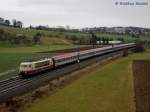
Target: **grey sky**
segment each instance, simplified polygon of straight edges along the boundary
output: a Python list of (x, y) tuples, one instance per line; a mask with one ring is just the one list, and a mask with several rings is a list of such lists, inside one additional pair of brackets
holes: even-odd
[[(137, 1), (141, 1), (148, 2), (149, 4), (149, 5), (145, 6), (116, 6), (115, 3), (117, 1), (122, 1), (120, 0), (2, 0), (0, 4), (0, 16), (9, 19), (13, 19), (15, 18), (24, 22), (24, 25), (27, 26), (31, 24), (36, 25), (42, 25), (57, 26), (61, 25), (63, 26), (70, 25), (70, 26), (79, 28), (80, 27), (104, 26), (134, 26), (145, 27), (150, 28), (150, 0), (135, 0)], [(128, 0), (131, 1), (136, 1), (134, 0)], [(124, 1), (128, 1), (126, 0), (121, 0)]]

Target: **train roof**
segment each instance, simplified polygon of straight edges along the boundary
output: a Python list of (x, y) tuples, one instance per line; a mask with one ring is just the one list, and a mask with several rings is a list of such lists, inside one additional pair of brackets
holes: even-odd
[(52, 57), (56, 60), (57, 60), (61, 59), (75, 56), (79, 54), (83, 54), (97, 51), (98, 50), (104, 50), (109, 48), (113, 48), (110, 46), (106, 47), (98, 48), (86, 50), (77, 52), (67, 53), (60, 55), (59, 55)]
[(34, 63), (38, 63), (46, 61), (49, 61), (53, 59), (51, 58), (47, 58), (42, 60), (31, 62)]
[(54, 59), (57, 60), (70, 57), (76, 56), (78, 53), (79, 52), (74, 52), (70, 53), (66, 53), (61, 55), (53, 56)]
[(124, 44), (114, 45), (113, 47), (111, 46), (104, 47), (92, 49), (81, 51), (77, 52), (67, 53), (61, 55), (53, 56), (54, 59), (57, 60), (65, 58), (74, 57), (72, 56), (77, 56), (79, 54), (92, 53), (92, 52), (101, 51), (108, 49), (114, 48), (117, 47), (122, 47), (128, 45), (133, 45), (136, 43), (127, 43), (129, 44)]
[[(101, 51), (112, 48), (112, 46), (106, 46), (108, 47), (104, 47), (92, 49), (81, 51), (77, 52), (67, 53), (60, 55), (54, 56), (51, 58), (47, 58), (35, 61), (28, 62), (24, 62), (20, 63), (23, 64), (26, 65), (24, 64), (38, 63), (50, 60), (52, 60), (53, 57), (55, 60), (58, 60), (71, 57), (76, 56), (79, 54), (81, 55), (82, 54), (90, 53), (98, 51)], [(135, 43), (130, 43), (126, 44), (114, 45), (113, 48), (118, 47), (120, 47), (128, 45), (135, 45)]]
[(21, 65), (26, 65), (34, 63), (38, 63), (46, 61), (53, 60), (50, 58), (45, 58), (47, 59), (38, 60), (38, 61), (26, 62), (22, 62)]
[(19, 65), (27, 65), (32, 64), (32, 62), (23, 62)]

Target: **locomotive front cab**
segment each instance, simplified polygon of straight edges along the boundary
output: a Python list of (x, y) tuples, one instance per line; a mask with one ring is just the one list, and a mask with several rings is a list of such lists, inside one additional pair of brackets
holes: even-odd
[(26, 63), (21, 63), (20, 66), (20, 71), (19, 69), (20, 73), (21, 74), (28, 74), (32, 71), (33, 67), (32, 68), (32, 63), (28, 62), (24, 62)]

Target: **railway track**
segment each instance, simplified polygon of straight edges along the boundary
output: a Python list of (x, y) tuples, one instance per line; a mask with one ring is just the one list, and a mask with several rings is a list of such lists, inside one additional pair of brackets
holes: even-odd
[(3, 81), (0, 81), (0, 88), (4, 87), (2, 86), (7, 86), (7, 85), (17, 81), (18, 80), (19, 80), (21, 79), (17, 76)]
[(97, 57), (91, 58), (87, 60), (82, 61), (79, 63), (75, 63), (58, 68), (47, 73), (41, 74), (43, 75), (38, 75), (38, 76), (26, 79), (22, 79), (18, 77), (15, 77), (11, 79), (3, 81), (0, 82), (0, 102), (3, 102), (9, 99), (10, 98), (17, 96), (22, 95), (29, 92), (30, 91), (32, 91), (40, 87), (41, 86), (48, 84), (49, 82), (50, 81), (57, 78), (65, 75), (69, 73), (85, 67), (91, 64), (96, 62), (100, 62), (107, 59), (108, 58), (118, 55), (122, 55), (123, 51), (123, 50), (119, 51), (118, 51), (103, 55)]

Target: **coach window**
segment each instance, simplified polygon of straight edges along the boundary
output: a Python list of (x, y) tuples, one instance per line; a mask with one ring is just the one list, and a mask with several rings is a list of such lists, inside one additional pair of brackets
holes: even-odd
[(21, 65), (21, 67), (25, 67), (24, 68), (29, 66), (25, 65)]

